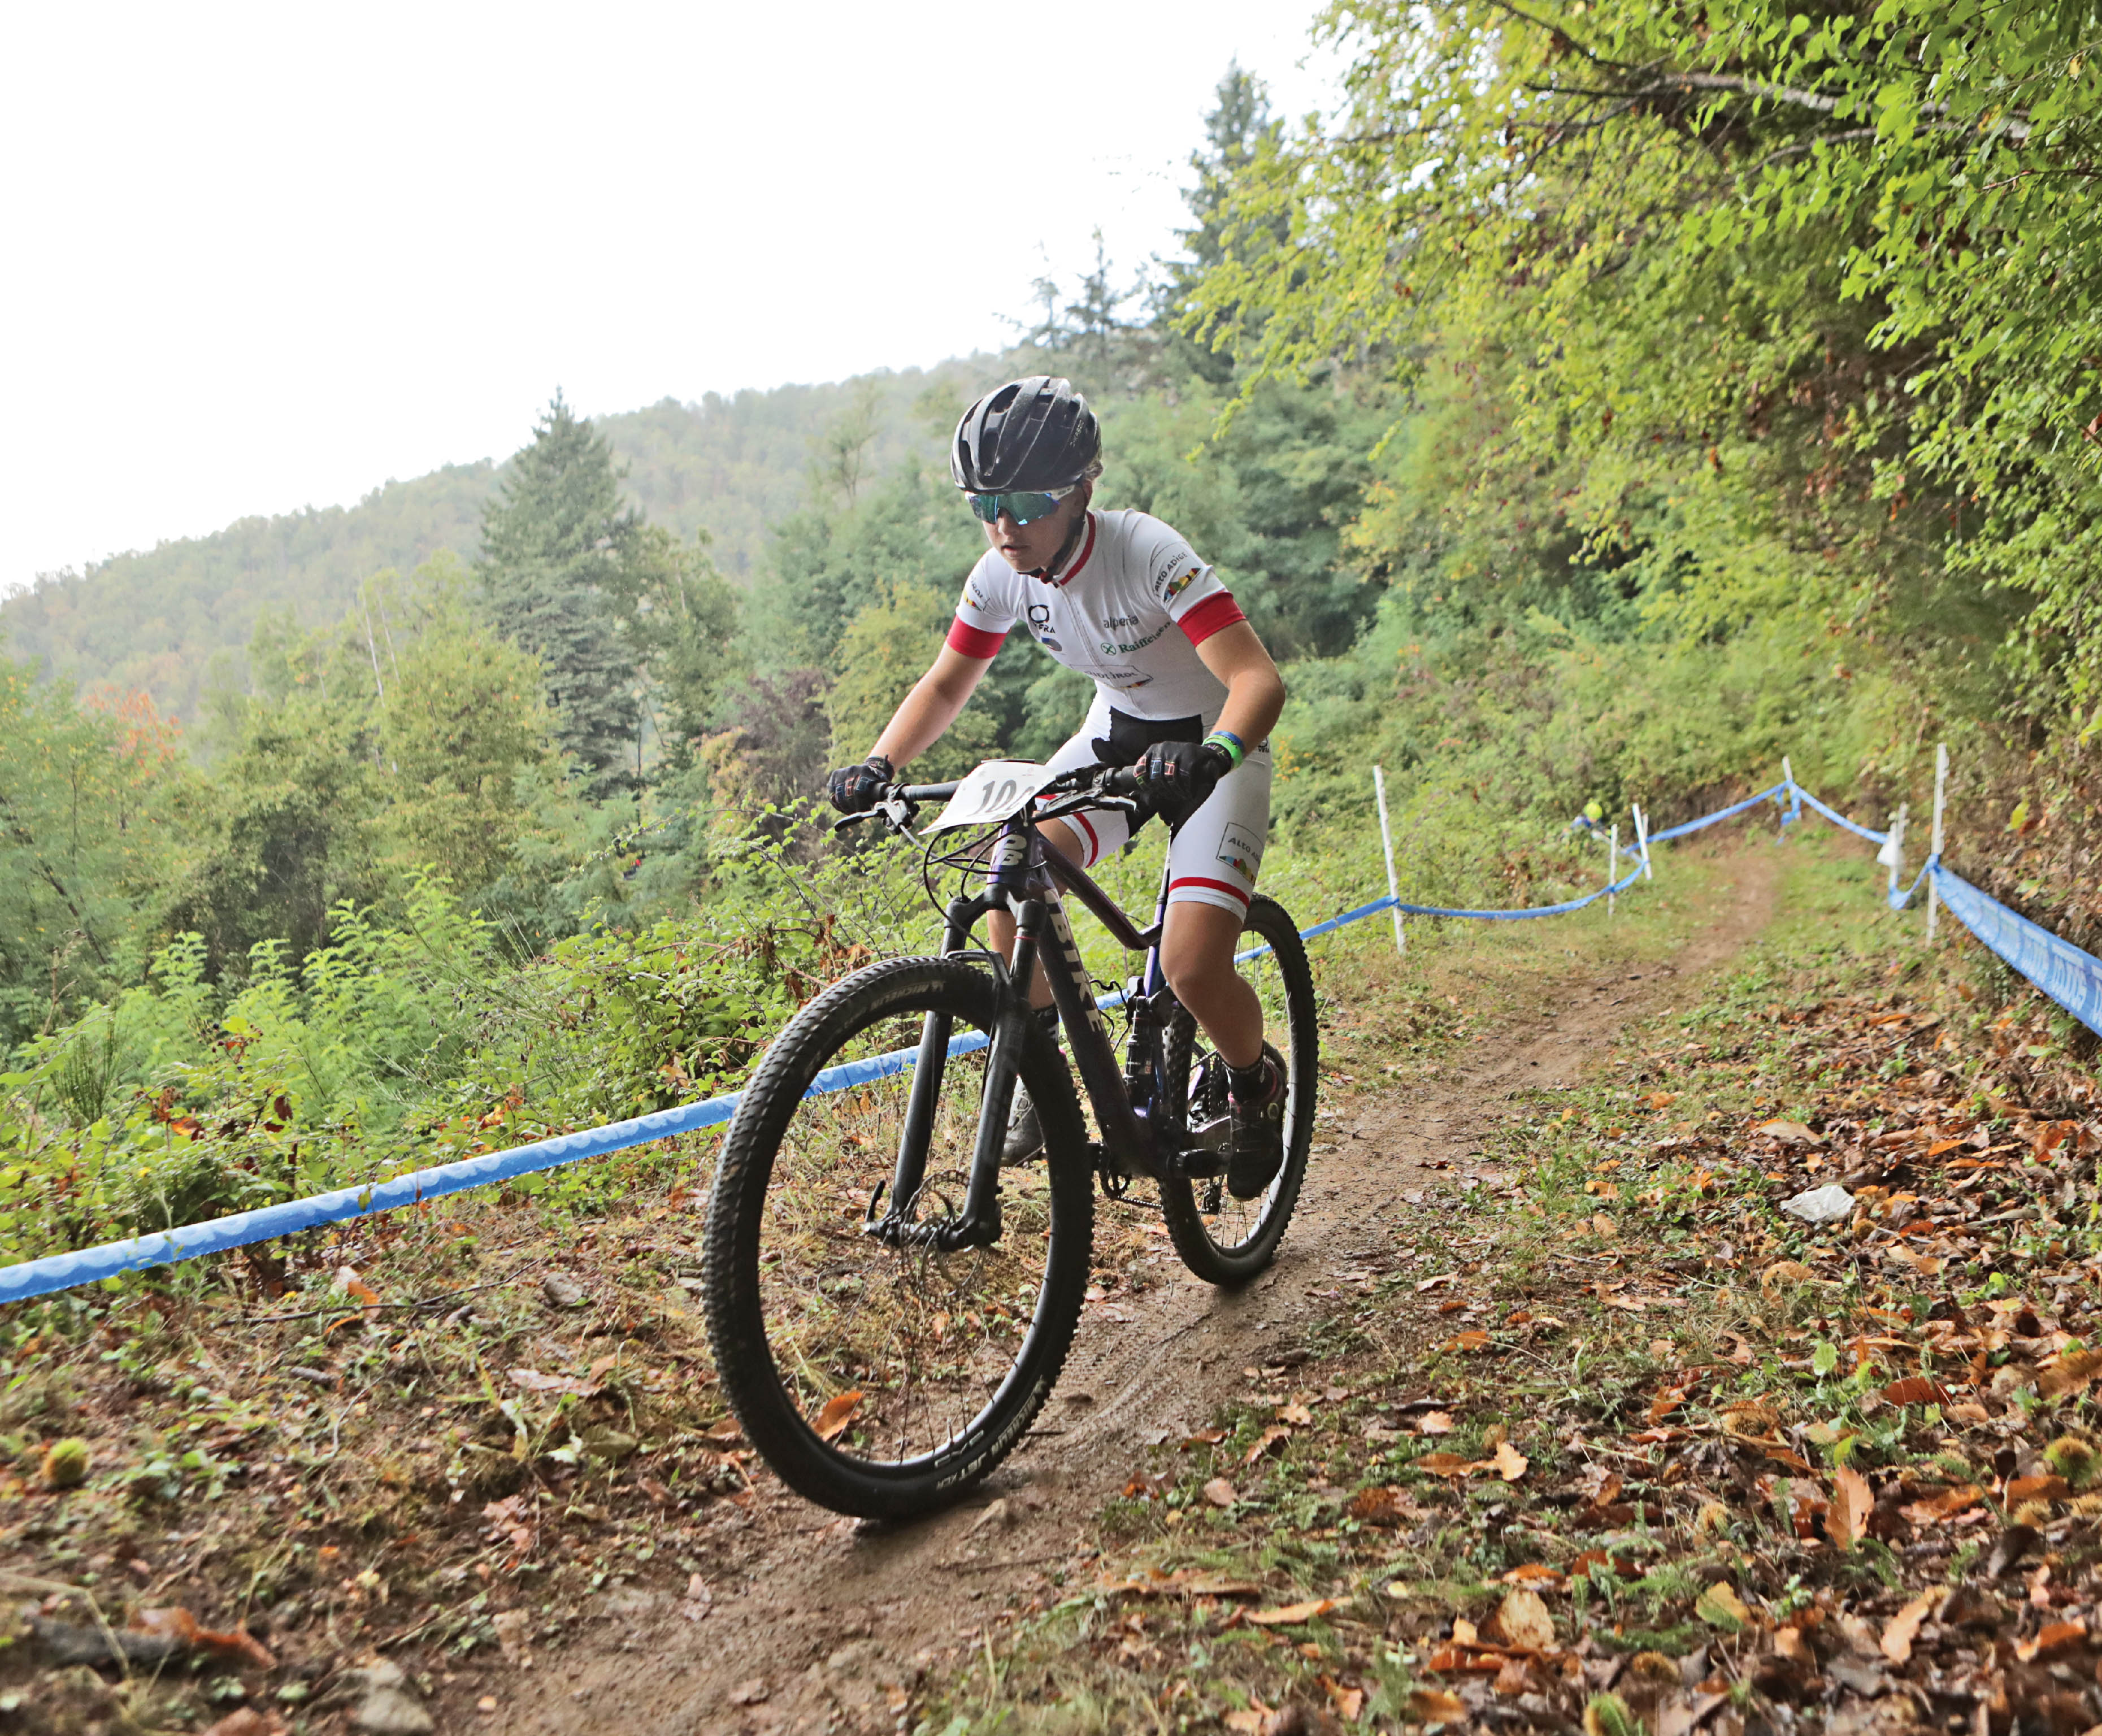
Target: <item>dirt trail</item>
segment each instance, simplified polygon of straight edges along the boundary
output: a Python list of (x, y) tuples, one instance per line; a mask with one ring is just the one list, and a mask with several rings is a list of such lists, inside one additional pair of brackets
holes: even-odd
[[(1572, 1084), (1624, 1025), (1669, 1003), (1687, 976), (1723, 963), (1763, 928), (1771, 914), (1774, 870), (1771, 852), (1751, 848), (1730, 859), (1731, 889), (1677, 960), (1628, 974), (1581, 971), (1543, 993), (1538, 1006), (1407, 1092), (1356, 1101), (1319, 1127), (1306, 1193), (1275, 1268), (1244, 1291), (1224, 1293), (1181, 1274), (1142, 1295), (1089, 1308), (1064, 1375), (1030, 1441), (964, 1508), (907, 1527), (872, 1526), (837, 1519), (773, 1491), (752, 1508), (717, 1507), (707, 1616), (643, 1592), (613, 1595), (604, 1625), (515, 1681), (516, 1700), (493, 1721), (505, 1730), (541, 1735), (703, 1736), (756, 1730), (889, 1730), (895, 1726), (880, 1685), (901, 1676), (916, 1653), (957, 1644), (1085, 1547), (1089, 1519), (1160, 1440), (1190, 1433), (1237, 1388), (1244, 1365), (1271, 1362), (1325, 1305), (1306, 1293), (1328, 1288), (1336, 1271), (1385, 1250), (1387, 1229), (1426, 1181), (1461, 1181), (1484, 1134), (1517, 1112), (1510, 1100), (1521, 1091)], [(765, 1698), (738, 1705), (730, 1694), (757, 1682)]]

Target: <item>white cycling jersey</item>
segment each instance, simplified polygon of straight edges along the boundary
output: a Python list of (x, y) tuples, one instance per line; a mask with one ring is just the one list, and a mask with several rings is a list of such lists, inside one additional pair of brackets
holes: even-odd
[(969, 574), (947, 643), (965, 657), (990, 660), (1010, 629), (1021, 622), (1057, 662), (1093, 680), (1101, 699), (1133, 718), (1164, 721), (1197, 715), (1211, 728), (1225, 700), (1226, 688), (1195, 654), (1204, 639), (1245, 618), (1231, 594), (1176, 530), (1137, 510), (1093, 512), (1065, 569), (1044, 574), (1018, 573), (996, 551), (989, 550)]

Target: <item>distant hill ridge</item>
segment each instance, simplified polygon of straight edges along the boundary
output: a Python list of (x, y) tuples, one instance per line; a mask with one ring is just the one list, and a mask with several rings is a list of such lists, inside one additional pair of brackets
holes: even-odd
[[(148, 692), (164, 714), (193, 720), (203, 689), (214, 679), (246, 684), (246, 649), (263, 613), (290, 607), (303, 627), (333, 622), (353, 605), (361, 582), (389, 566), (406, 572), (443, 548), (472, 561), (478, 547), (482, 507), (500, 472), (498, 463), (486, 459), (380, 485), (356, 504), (242, 519), (222, 530), (96, 561), (82, 571), (51, 574), (0, 602), (0, 647), (11, 657), (38, 658), (53, 679)], [(762, 571), (769, 530), (805, 502), (814, 454), (828, 430), (860, 419), (874, 432), (860, 459), (866, 477), (888, 471), (913, 450), (934, 450), (941, 413), (1000, 364), (974, 357), (826, 384), (708, 395), (695, 404), (667, 398), (642, 410), (594, 418), (629, 468), (628, 488), (650, 517), (684, 537), (707, 529), (717, 565), (732, 580), (748, 586)]]

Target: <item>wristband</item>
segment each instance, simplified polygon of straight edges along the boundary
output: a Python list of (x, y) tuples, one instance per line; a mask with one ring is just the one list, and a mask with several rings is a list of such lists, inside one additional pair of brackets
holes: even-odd
[(1237, 769), (1244, 760), (1246, 751), (1245, 746), (1236, 734), (1222, 729), (1215, 729), (1204, 738), (1204, 745), (1220, 746), (1226, 752), (1231, 762), (1231, 768)]

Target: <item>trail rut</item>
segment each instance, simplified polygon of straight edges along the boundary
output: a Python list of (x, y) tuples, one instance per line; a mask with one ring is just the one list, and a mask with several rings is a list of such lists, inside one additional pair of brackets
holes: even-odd
[(1244, 1365), (1272, 1360), (1325, 1305), (1307, 1293), (1381, 1247), (1396, 1213), (1421, 1209), (1404, 1197), (1433, 1181), (1463, 1184), (1483, 1135), (1515, 1113), (1517, 1093), (1572, 1084), (1625, 1025), (1667, 1003), (1689, 977), (1724, 963), (1764, 926), (1772, 912), (1772, 855), (1754, 845), (1727, 860), (1730, 885), (1703, 928), (1673, 962), (1631, 972), (1580, 971), (1542, 990), (1533, 1006), (1421, 1083), (1354, 1102), (1318, 1127), (1306, 1190), (1274, 1268), (1244, 1291), (1221, 1292), (1182, 1273), (1137, 1297), (1089, 1306), (1063, 1378), (1031, 1437), (965, 1507), (908, 1526), (879, 1527), (832, 1519), (765, 1484), (747, 1508), (721, 1503), (707, 1527), (709, 1605), (617, 1592), (604, 1601), (605, 1622), (518, 1677), (494, 1726), (532, 1735), (712, 1736), (758, 1730), (887, 1731), (896, 1725), (885, 1690), (910, 1673), (914, 1659), (973, 1638), (984, 1614), (1027, 1596), (1049, 1565), (1069, 1562), (1085, 1546), (1090, 1518), (1159, 1441), (1191, 1432), (1235, 1388)]

